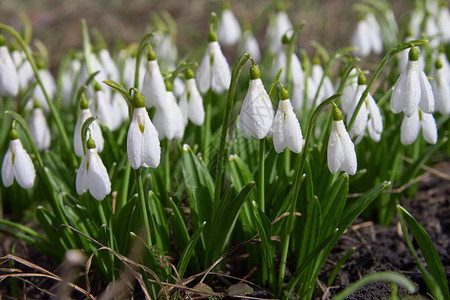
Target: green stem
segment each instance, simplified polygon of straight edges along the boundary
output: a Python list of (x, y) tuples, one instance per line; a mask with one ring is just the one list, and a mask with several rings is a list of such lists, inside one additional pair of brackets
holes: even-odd
[(165, 188), (167, 195), (167, 197), (170, 197), (170, 181), (171, 177), (170, 166), (170, 141), (167, 139), (165, 139), (163, 143), (164, 155), (164, 174)]
[(202, 130), (201, 150), (203, 154), (202, 156), (205, 163), (207, 165), (209, 161), (209, 155), (210, 149), (208, 149), (210, 143), (211, 127), (211, 117), (212, 101), (212, 97), (213, 93), (211, 89), (209, 89), (206, 95), (204, 100), (205, 106), (205, 121)]
[(264, 181), (265, 157), (265, 140), (264, 138), (260, 140), (259, 151), (259, 164), (258, 183), (259, 183), (258, 190), (258, 205), (262, 212), (266, 211), (265, 210), (265, 199), (264, 195), (265, 187)]
[(142, 221), (142, 226), (144, 226), (145, 241), (147, 244), (147, 246), (153, 245), (152, 244), (148, 214), (143, 185), (142, 172), (138, 168), (135, 172), (136, 177), (138, 185), (138, 189), (139, 201), (140, 208)]
[(82, 18), (81, 23), (82, 29), (83, 49), (84, 58), (86, 66), (86, 69), (89, 77), (90, 73), (91, 75), (90, 56), (90, 50), (91, 52), (90, 46), (90, 42), (88, 30), (86, 20)]
[(149, 42), (149, 40), (153, 35), (153, 33), (149, 33), (144, 36), (139, 45), (139, 46), (136, 57), (135, 73), (134, 82), (134, 87), (137, 89), (139, 89), (139, 81), (140, 65), (142, 57), (143, 54), (146, 49)]
[(48, 95), (38, 71), (36, 64), (26, 44), (18, 32), (11, 27), (4, 24), (0, 24), (0, 31), (3, 29), (12, 35), (19, 43), (26, 56), (32, 67), (36, 80), (42, 91), (49, 107), (51, 113), (60, 132), (65, 150), (70, 156), (73, 167), (76, 168), (77, 166), (77, 161), (69, 139), (64, 126), (53, 102)]
[(393, 48), (386, 54), (381, 63), (378, 67), (373, 76), (367, 85), (366, 89), (364, 90), (354, 111), (351, 119), (347, 127), (347, 131), (350, 132), (358, 114), (361, 107), (376, 79), (377, 79), (380, 74), (382, 69), (393, 56), (402, 51), (414, 46), (418, 46), (427, 44), (427, 40), (415, 40), (409, 42), (403, 43)]
[(213, 213), (214, 214), (217, 208), (221, 198), (221, 189), (223, 182), (224, 171), (224, 167), (226, 159), (226, 146), (229, 127), (231, 114), (235, 92), (239, 77), (246, 63), (250, 56), (248, 52), (244, 52), (238, 59), (233, 67), (231, 81), (229, 90), (228, 95), (226, 107), (222, 124), (220, 143), (217, 159), (217, 165), (215, 177), (215, 188), (214, 192)]
[(130, 178), (131, 166), (129, 163), (125, 163), (125, 171), (124, 176), (122, 180), (122, 186), (120, 192), (120, 193), (117, 198), (116, 207), (116, 211), (119, 212), (124, 207), (126, 203), (128, 198), (128, 194), (129, 184)]

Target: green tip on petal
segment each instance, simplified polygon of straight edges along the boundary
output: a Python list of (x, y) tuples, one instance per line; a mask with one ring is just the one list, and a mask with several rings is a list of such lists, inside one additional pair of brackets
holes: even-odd
[(0, 35), (0, 46), (6, 46), (6, 41), (5, 37), (1, 34)]
[(136, 92), (133, 97), (133, 101), (135, 109), (136, 108), (141, 108), (145, 107), (145, 99), (143, 95), (141, 93), (137, 92)]
[(409, 52), (409, 60), (412, 61), (417, 61), (419, 57), (420, 52), (419, 51), (416, 47), (412, 47)]
[(33, 103), (33, 107), (36, 108), (40, 108), (41, 106), (39, 101), (35, 99)]
[(255, 64), (254, 63), (250, 69), (250, 79), (252, 80), (259, 79), (261, 77), (261, 73), (259, 67)]
[(153, 50), (152, 46), (149, 43), (149, 50), (147, 56), (148, 60), (151, 61), (155, 61), (156, 59), (156, 55), (154, 51)]
[(193, 70), (190, 68), (188, 68), (185, 73), (186, 79), (191, 79), (195, 78), (195, 76)]
[(437, 59), (435, 63), (435, 67), (436, 69), (440, 69), (444, 66), (443, 65), (440, 59)]
[(45, 67), (45, 62), (42, 56), (40, 55), (35, 55), (35, 59), (36, 63), (38, 69), (44, 69)]
[(366, 78), (362, 72), (360, 72), (358, 78), (358, 85), (366, 85)]
[(280, 100), (285, 100), (289, 99), (289, 94), (287, 90), (283, 87), (282, 87), (279, 93), (279, 96)]
[(208, 35), (208, 42), (213, 42), (217, 41), (217, 36), (215, 32), (211, 29)]
[(19, 135), (16, 129), (13, 128), (10, 133), (10, 140), (15, 140), (19, 138)]
[(95, 142), (90, 136), (87, 141), (87, 149), (94, 149), (96, 147)]
[(413, 33), (411, 29), (409, 28), (408, 28), (405, 33), (405, 37), (412, 37), (413, 35)]
[(439, 53), (445, 53), (445, 47), (441, 44), (438, 49), (439, 51)]
[(80, 109), (88, 109), (89, 107), (89, 105), (87, 100), (84, 94), (84, 92), (81, 97), (82, 97), (80, 103)]
[(171, 78), (166, 78), (165, 83), (166, 91), (172, 91), (173, 89), (173, 85), (170, 79)]
[(343, 120), (343, 116), (341, 110), (336, 106), (334, 107), (333, 116), (333, 120), (335, 121), (339, 121)]

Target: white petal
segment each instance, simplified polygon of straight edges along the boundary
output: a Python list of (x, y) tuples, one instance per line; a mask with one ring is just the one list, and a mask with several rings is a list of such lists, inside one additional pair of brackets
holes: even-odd
[(302, 149), (303, 142), (303, 138), (299, 122), (294, 112), (289, 100), (284, 100), (288, 102), (280, 101), (283, 106), (281, 110), (285, 112), (284, 124), (285, 140), (287, 145), (290, 150), (296, 153), (300, 153)]
[(19, 89), (19, 79), (17, 71), (11, 56), (8, 50), (7, 46), (1, 46), (0, 49), (0, 95), (5, 96), (17, 96)]
[(95, 149), (89, 149), (87, 154), (89, 157), (89, 166), (88, 173), (86, 177), (89, 191), (94, 198), (101, 201), (105, 198), (105, 196), (111, 192), (111, 183), (106, 169), (103, 163), (97, 153)]
[(36, 146), (39, 151), (47, 150), (50, 145), (50, 131), (48, 126), (44, 115), (42, 109), (36, 107), (33, 111), (29, 121), (29, 127), (31, 135), (36, 145)]
[(346, 131), (344, 123), (340, 120), (338, 126), (339, 137), (341, 141), (343, 154), (344, 155), (344, 159), (341, 166), (341, 170), (351, 175), (355, 175), (357, 168), (357, 160), (356, 156), (355, 147), (347, 131)]
[(432, 84), (435, 100), (436, 111), (437, 111), (445, 115), (450, 113), (450, 80), (445, 77), (444, 69), (442, 68), (437, 70), (436, 70)]
[(144, 118), (144, 129), (141, 154), (142, 152), (142, 162), (148, 166), (152, 168), (157, 168), (160, 162), (161, 150), (158, 133), (148, 116), (148, 113)]
[(436, 123), (434, 118), (432, 114), (423, 113), (422, 116), (422, 122), (421, 120), (422, 130), (423, 136), (426, 141), (431, 144), (436, 144), (437, 142), (438, 135)]
[(127, 139), (127, 152), (130, 164), (133, 169), (138, 169), (142, 164), (142, 151), (143, 135), (139, 127), (138, 120), (138, 115), (143, 112), (138, 111), (144, 108), (135, 108), (130, 126), (128, 130)]
[(417, 110), (416, 111), (410, 118), (405, 115), (401, 125), (401, 143), (404, 145), (409, 145), (413, 143), (416, 139), (420, 130), (421, 124), (420, 125), (419, 114)]
[(298, 111), (302, 109), (304, 102), (304, 83), (303, 83), (299, 85), (293, 85), (292, 88), (292, 94), (291, 99), (292, 105), (294, 110)]
[(197, 72), (197, 80), (198, 86), (200, 91), (204, 94), (208, 91), (211, 85), (211, 72), (210, 57), (209, 50), (207, 50), (202, 60)]
[(257, 64), (258, 63), (259, 63), (261, 59), (261, 53), (260, 48), (258, 42), (251, 31), (250, 30), (246, 30), (242, 35), (242, 41), (240, 44), (238, 53), (240, 54), (246, 51), (250, 54)]
[(421, 94), (419, 105), (419, 108), (426, 113), (430, 113), (434, 112), (435, 105), (435, 101), (433, 93), (432, 88), (428, 80), (428, 79), (423, 71), (420, 71), (419, 74)]
[(219, 23), (217, 33), (220, 43), (226, 46), (231, 46), (237, 43), (241, 36), (241, 29), (238, 21), (230, 9), (224, 9), (222, 13), (221, 19)]
[(261, 139), (265, 137), (272, 126), (274, 115), (273, 108), (269, 97), (263, 86), (261, 79), (257, 79), (255, 80), (250, 80), (249, 87), (240, 112), (240, 127), (242, 135), (245, 137), (253, 136), (258, 139)]
[(79, 169), (77, 173), (76, 182), (76, 189), (78, 194), (80, 195), (84, 193), (88, 188), (88, 181), (87, 176), (88, 172), (87, 167), (88, 157), (86, 154), (83, 159)]
[(231, 73), (229, 65), (219, 46), (218, 42), (212, 42), (208, 44), (213, 54), (212, 75), (211, 88), (215, 93), (219, 94), (228, 89), (230, 85), (231, 79)]
[(8, 187), (12, 185), (14, 181), (14, 171), (12, 161), (12, 156), (11, 147), (8, 147), (8, 149), (4, 157), (2, 164), (2, 180), (5, 187)]
[(344, 155), (344, 149), (342, 145), (338, 130), (338, 122), (333, 121), (333, 125), (332, 129), (328, 143), (327, 152), (327, 162), (331, 173), (334, 174), (340, 169), (343, 162), (345, 158)]
[(366, 97), (367, 101), (369, 113), (370, 116), (369, 123), (371, 123), (371, 127), (379, 134), (381, 134), (383, 127), (382, 119), (380, 110), (378, 106), (372, 96), (369, 94), (367, 98)]
[(15, 148), (14, 155), (14, 160), (13, 164), (14, 172), (15, 177), (19, 185), (23, 188), (27, 189), (32, 187), (34, 183), (35, 177), (36, 177), (35, 170), (33, 163), (30, 157), (23, 147), (18, 139), (13, 141), (19, 142)]
[(115, 81), (119, 81), (119, 73), (117, 67), (108, 50), (106, 49), (101, 49), (98, 55), (102, 66), (105, 71), (106, 71), (106, 75), (111, 79)]
[(183, 93), (185, 89), (185, 85), (182, 79), (178, 77), (176, 77), (173, 82), (173, 92), (176, 98), (180, 98)]
[(300, 61), (298, 57), (295, 53), (293, 53), (291, 59), (291, 79), (293, 84), (296, 85), (304, 85), (304, 75), (302, 67)]
[(203, 105), (203, 100), (197, 88), (195, 79), (194, 78), (187, 80), (186, 85), (189, 91), (188, 114), (189, 118), (194, 125), (200, 126), (204, 123), (205, 113)]

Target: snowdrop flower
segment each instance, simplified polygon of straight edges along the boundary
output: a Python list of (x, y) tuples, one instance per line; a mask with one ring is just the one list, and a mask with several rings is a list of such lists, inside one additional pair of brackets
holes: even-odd
[[(75, 154), (80, 157), (84, 156), (81, 133), (83, 123), (89, 118), (93, 116), (89, 108), (88, 102), (83, 93), (82, 98), (80, 105), (80, 109), (78, 119), (75, 126), (74, 133), (74, 146)], [(95, 119), (89, 126), (90, 133), (93, 139), (96, 141), (97, 151), (99, 152), (103, 151), (104, 141), (100, 127)], [(86, 135), (86, 139), (88, 139), (88, 135)]]
[(174, 94), (176, 98), (180, 98), (185, 90), (185, 84), (181, 78), (179, 77), (175, 77), (173, 83), (173, 94)]
[(197, 81), (199, 89), (202, 93), (206, 93), (210, 88), (215, 93), (219, 94), (228, 89), (231, 81), (231, 73), (229, 65), (221, 50), (220, 46), (217, 40), (217, 37), (211, 26), (210, 32), (208, 36), (208, 48), (202, 60), (197, 73)]
[[(398, 54), (399, 58), (398, 68), (400, 72), (404, 70), (406, 67), (409, 60), (409, 53), (410, 49), (405, 49)], [(425, 66), (425, 59), (424, 55), (418, 57), (419, 65), (420, 69), (423, 70)], [(412, 32), (408, 31), (406, 33), (405, 42), (412, 40)]]
[(87, 149), (82, 162), (78, 171), (76, 179), (76, 187), (77, 193), (82, 195), (87, 189), (95, 199), (100, 201), (104, 199), (111, 191), (111, 183), (106, 169), (101, 159), (98, 154), (96, 149), (94, 140), (90, 137), (87, 141)]
[(350, 112), (354, 96), (358, 86), (358, 72), (356, 68), (353, 68), (350, 73), (342, 94), (340, 103), (342, 112), (347, 116)]
[(39, 151), (43, 151), (48, 149), (50, 145), (51, 137), (49, 128), (45, 117), (43, 111), (40, 107), (38, 101), (34, 102), (35, 107), (31, 115), (28, 123), (31, 135), (35, 143), (36, 147)]
[(130, 163), (133, 169), (137, 169), (141, 166), (155, 168), (159, 165), (161, 152), (160, 143), (158, 137), (158, 133), (151, 121), (145, 108), (145, 101), (143, 95), (137, 92), (136, 92), (133, 98), (134, 104), (134, 110), (127, 137), (127, 152)]
[(117, 115), (115, 110), (110, 100), (106, 96), (101, 87), (96, 81), (94, 84), (94, 96), (97, 107), (97, 113), (99, 118), (99, 122), (104, 125), (110, 130), (113, 131), (117, 129), (120, 125), (121, 118)]
[(372, 52), (376, 54), (379, 54), (383, 52), (383, 46), (379, 24), (373, 14), (369, 13), (363, 18), (359, 21), (355, 31), (353, 34), (351, 44), (359, 49), (353, 52), (357, 55), (364, 57), (368, 56)]
[(250, 54), (256, 63), (259, 63), (261, 59), (261, 53), (259, 45), (257, 40), (251, 31), (252, 30), (245, 30), (242, 34), (241, 42), (239, 44), (239, 54), (246, 51)]
[(242, 136), (247, 138), (251, 136), (255, 137), (257, 139), (262, 139), (266, 137), (272, 127), (274, 115), (274, 112), (271, 101), (260, 78), (260, 70), (255, 64), (250, 69), (250, 78), (249, 87), (241, 108), (240, 115), (240, 129)]
[(282, 41), (283, 35), (289, 32), (293, 29), (292, 23), (291, 23), (287, 14), (283, 7), (278, 7), (278, 11), (274, 20), (269, 21), (269, 26), (266, 33), (266, 44), (268, 47), (269, 52), (273, 54), (277, 53), (282, 50)]
[[(320, 88), (318, 99), (318, 103), (316, 103), (316, 105), (320, 104), (322, 101), (331, 96), (334, 94), (334, 88), (332, 83), (329, 77), (325, 76), (324, 80), (321, 87)], [(313, 100), (314, 98), (320, 83), (324, 74), (324, 71), (317, 58), (315, 61), (312, 67), (311, 74), (312, 81), (313, 81), (316, 88), (317, 89), (314, 91)]]
[(443, 2), (444, 5), (441, 6), (439, 10), (438, 19), (437, 17), (439, 29), (440, 30), (443, 41), (446, 43), (450, 42), (450, 13), (449, 9), (445, 4), (445, 2)]
[(7, 47), (5, 38), (0, 33), (0, 96), (17, 96), (19, 89), (19, 79), (17, 71), (12, 58)]
[(203, 105), (203, 100), (197, 88), (197, 86), (193, 71), (189, 68), (186, 72), (186, 81), (185, 90), (182, 95), (179, 102), (179, 106), (182, 113), (185, 126), (187, 125), (188, 119), (193, 123), (198, 126), (200, 126), (204, 123), (205, 113)]
[(287, 90), (282, 87), (280, 94), (280, 99), (278, 109), (275, 116), (272, 129), (274, 146), (277, 153), (282, 153), (287, 146), (291, 151), (296, 153), (300, 153), (302, 149), (303, 138), (300, 125), (298, 120), (293, 110), (288, 94)]
[(23, 147), (21, 141), (19, 140), (17, 131), (13, 128), (10, 135), (10, 142), (9, 147), (7, 151), (3, 160), (2, 167), (2, 180), (5, 187), (10, 187), (13, 183), (15, 178), (20, 186), (25, 189), (29, 189), (33, 186), (36, 175), (34, 166), (32, 161), (30, 157), (26, 151)]
[(435, 120), (432, 114), (424, 113), (421, 109), (417, 109), (410, 118), (405, 115), (401, 125), (401, 143), (405, 145), (409, 145), (413, 143), (416, 139), (418, 135), (421, 127), (424, 140), (431, 144), (436, 144), (437, 140), (437, 129)]
[[(56, 93), (56, 84), (55, 80), (48, 69), (45, 68), (42, 59), (38, 59), (37, 62), (38, 68), (38, 72), (41, 78), (43, 85), (48, 96), (52, 100)], [(49, 112), (49, 107), (41, 87), (38, 83), (35, 88), (33, 92), (33, 98), (39, 101), (40, 106), (44, 111)], [(33, 102), (29, 101), (27, 108), (32, 109)]]
[(183, 115), (179, 107), (176, 102), (176, 99), (172, 91), (172, 84), (169, 79), (166, 82), (166, 96), (164, 104), (156, 110), (154, 118), (154, 123), (155, 127), (158, 132), (160, 140), (166, 138), (169, 140), (176, 138), (180, 140), (183, 138), (185, 128), (183, 119)]
[(334, 108), (332, 130), (330, 136), (328, 144), (327, 153), (327, 160), (330, 172), (334, 175), (339, 169), (351, 175), (355, 175), (357, 168), (357, 160), (356, 156), (355, 147), (348, 133), (345, 128), (342, 118), (342, 114), (340, 110), (336, 107)]
[[(219, 40), (222, 45), (227, 46), (232, 46), (236, 44), (239, 40), (241, 36), (241, 29), (238, 21), (230, 8), (230, 7), (225, 7), (222, 13), (218, 26), (217, 34)], [(226, 4), (228, 6), (230, 5), (227, 2)]]
[[(380, 140), (383, 127), (382, 119), (381, 115), (380, 110), (372, 96), (371, 97), (370, 92), (365, 99), (357, 115), (354, 123), (352, 128), (350, 132), (350, 136), (352, 137), (358, 136), (357, 143), (361, 140), (364, 135), (366, 127), (368, 128), (369, 134), (372, 140), (376, 141), (376, 142)], [(347, 115), (347, 123), (349, 123), (353, 115), (357, 105), (365, 89), (367, 88), (365, 77), (361, 72), (358, 79), (358, 85), (351, 104), (349, 112)]]
[(79, 75), (79, 73), (81, 69), (81, 64), (79, 60), (74, 58), (70, 63), (69, 67), (63, 72), (61, 80), (62, 86), (62, 90), (63, 104), (64, 106), (68, 106), (72, 100), (72, 94), (75, 87), (74, 88), (74, 83), (76, 79)]
[(103, 44), (101, 49), (99, 50), (98, 55), (99, 61), (103, 70), (108, 78), (109, 79), (111, 79), (115, 81), (119, 81), (119, 72), (115, 63), (113, 59), (112, 58), (110, 53), (106, 47), (107, 46)]
[(406, 116), (411, 117), (416, 112), (418, 107), (426, 113), (432, 113), (434, 110), (434, 97), (432, 89), (426, 75), (420, 68), (418, 60), (419, 52), (417, 48), (413, 47), (409, 53), (409, 60), (406, 67), (402, 72), (399, 78), (394, 86), (391, 98), (391, 109), (393, 113), (404, 112)]
[(178, 53), (176, 45), (174, 42), (175, 37), (168, 33), (164, 33), (160, 31), (156, 31), (153, 37), (153, 41), (155, 46), (155, 51), (158, 57), (167, 65), (175, 64), (177, 59)]
[(156, 55), (150, 45), (149, 49), (148, 56), (147, 70), (146, 70), (142, 87), (142, 93), (145, 99), (146, 103), (146, 107), (150, 108), (152, 106), (159, 108), (163, 106), (165, 100), (166, 94), (166, 90), (164, 80), (160, 70), (158, 62), (156, 59)]
[(440, 112), (440, 113), (445, 115), (450, 114), (450, 81), (448, 76), (450, 75), (446, 73), (442, 63), (439, 58), (438, 58), (435, 64), (435, 68), (433, 78), (435, 79), (431, 82), (435, 98), (435, 105), (436, 111)]
[(119, 126), (125, 122), (128, 118), (128, 106), (125, 100), (119, 93), (115, 92), (114, 92), (111, 97), (112, 106), (116, 117), (118, 118), (117, 120), (118, 126)]
[(25, 53), (21, 50), (17, 49), (13, 51), (12, 51), (11, 55), (17, 70), (19, 82), (19, 89), (22, 90), (26, 90), (34, 79), (34, 75), (31, 64), (30, 63), (26, 58), (26, 57)]

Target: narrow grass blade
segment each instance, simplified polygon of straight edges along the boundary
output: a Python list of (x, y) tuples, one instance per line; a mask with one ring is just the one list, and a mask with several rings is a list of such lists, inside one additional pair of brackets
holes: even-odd
[(183, 277), (186, 269), (191, 258), (194, 253), (196, 245), (200, 236), (200, 234), (203, 230), (205, 228), (206, 222), (203, 222), (202, 226), (195, 232), (188, 244), (183, 251), (181, 257), (177, 266), (178, 273), (181, 279)]

